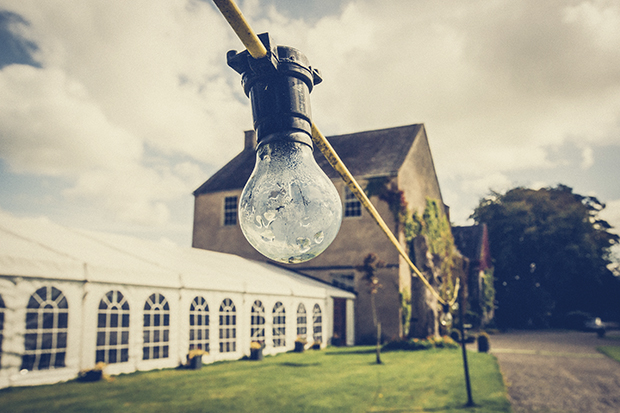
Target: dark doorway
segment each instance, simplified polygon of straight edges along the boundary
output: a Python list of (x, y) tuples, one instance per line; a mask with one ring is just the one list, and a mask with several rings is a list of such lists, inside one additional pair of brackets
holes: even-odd
[(332, 345), (337, 346), (345, 346), (347, 341), (346, 334), (346, 299), (342, 298), (335, 298), (334, 296), (333, 300), (334, 306), (333, 311), (334, 317), (333, 326), (333, 330)]

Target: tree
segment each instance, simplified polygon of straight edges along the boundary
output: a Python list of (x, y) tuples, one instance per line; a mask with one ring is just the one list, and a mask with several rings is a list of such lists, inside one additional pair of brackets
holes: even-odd
[(380, 350), (381, 340), (381, 324), (377, 314), (376, 308), (375, 297), (378, 291), (382, 286), (379, 282), (378, 277), (376, 273), (378, 269), (385, 267), (385, 262), (381, 260), (374, 254), (370, 252), (365, 258), (362, 266), (356, 268), (363, 273), (363, 279), (367, 285), (370, 295), (372, 315), (374, 324), (377, 329), (376, 338), (376, 363), (381, 364)]
[(590, 312), (608, 316), (620, 312), (620, 280), (612, 274), (610, 248), (619, 242), (619, 236), (610, 232), (611, 226), (597, 215), (605, 208), (604, 204), (594, 197), (575, 194), (570, 187), (559, 185), (536, 190), (519, 187), (509, 190), (504, 194), (493, 192), (487, 197), (482, 199), (471, 217), (478, 223), (486, 223), (488, 228), (491, 254), (495, 262), (496, 298), (498, 305), (495, 319), (500, 326), (511, 327), (545, 327), (572, 311)]

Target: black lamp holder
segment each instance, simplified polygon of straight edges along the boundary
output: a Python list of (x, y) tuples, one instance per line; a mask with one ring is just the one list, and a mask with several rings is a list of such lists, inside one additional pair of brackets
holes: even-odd
[(254, 127), (256, 131), (258, 146), (278, 140), (296, 141), (312, 146), (312, 127), (310, 100), (309, 96), (314, 86), (320, 83), (322, 79), (319, 71), (311, 67), (305, 55), (295, 48), (275, 45), (268, 33), (257, 35), (267, 50), (267, 55), (259, 59), (253, 58), (247, 50), (240, 52), (232, 50), (227, 53), (227, 64), (242, 76), (242, 83), (245, 93), (250, 99), (252, 108)]

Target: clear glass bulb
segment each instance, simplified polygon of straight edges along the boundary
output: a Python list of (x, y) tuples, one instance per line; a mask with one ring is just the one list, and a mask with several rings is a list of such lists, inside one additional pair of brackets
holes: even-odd
[(449, 312), (443, 312), (441, 316), (440, 317), (440, 322), (442, 326), (449, 328), (451, 327), (453, 321), (453, 317), (451, 313)]
[(254, 170), (242, 192), (238, 210), (240, 226), (246, 238), (255, 249), (270, 259), (285, 263), (298, 263), (307, 261), (317, 256), (329, 246), (336, 236), (340, 227), (342, 216), (342, 206), (339, 194), (330, 180), (319, 167), (314, 159), (311, 146), (292, 141), (273, 141), (259, 146)]

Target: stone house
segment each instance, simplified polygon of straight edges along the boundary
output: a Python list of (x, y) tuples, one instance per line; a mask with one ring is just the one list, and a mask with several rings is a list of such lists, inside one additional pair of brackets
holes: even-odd
[[(370, 252), (387, 264), (378, 273), (381, 287), (376, 297), (378, 315), (382, 325), (382, 336), (387, 339), (403, 336), (404, 328), (402, 297), (411, 297), (412, 281), (410, 269), (374, 221), (348, 189), (320, 152), (315, 149), (315, 158), (341, 194), (343, 205), (343, 220), (339, 233), (331, 245), (319, 256), (305, 263), (287, 265), (286, 267), (327, 283), (355, 292), (358, 296), (353, 309), (353, 301), (334, 299), (333, 343), (353, 343), (350, 331), (354, 330), (356, 344), (374, 341), (375, 332), (368, 288), (358, 268)], [(403, 227), (385, 195), (386, 191), (401, 190), (410, 211), (424, 212), (427, 198), (435, 199), (447, 211), (442, 198), (425, 129), (423, 123), (405, 126), (333, 136), (328, 139), (347, 167), (370, 196), (372, 202), (401, 243), (405, 244)], [(267, 261), (245, 239), (237, 222), (236, 209), (241, 192), (254, 167), (256, 139), (253, 131), (246, 131), (244, 150), (194, 191), (195, 201), (193, 236), (193, 247), (235, 254), (256, 260)]]

